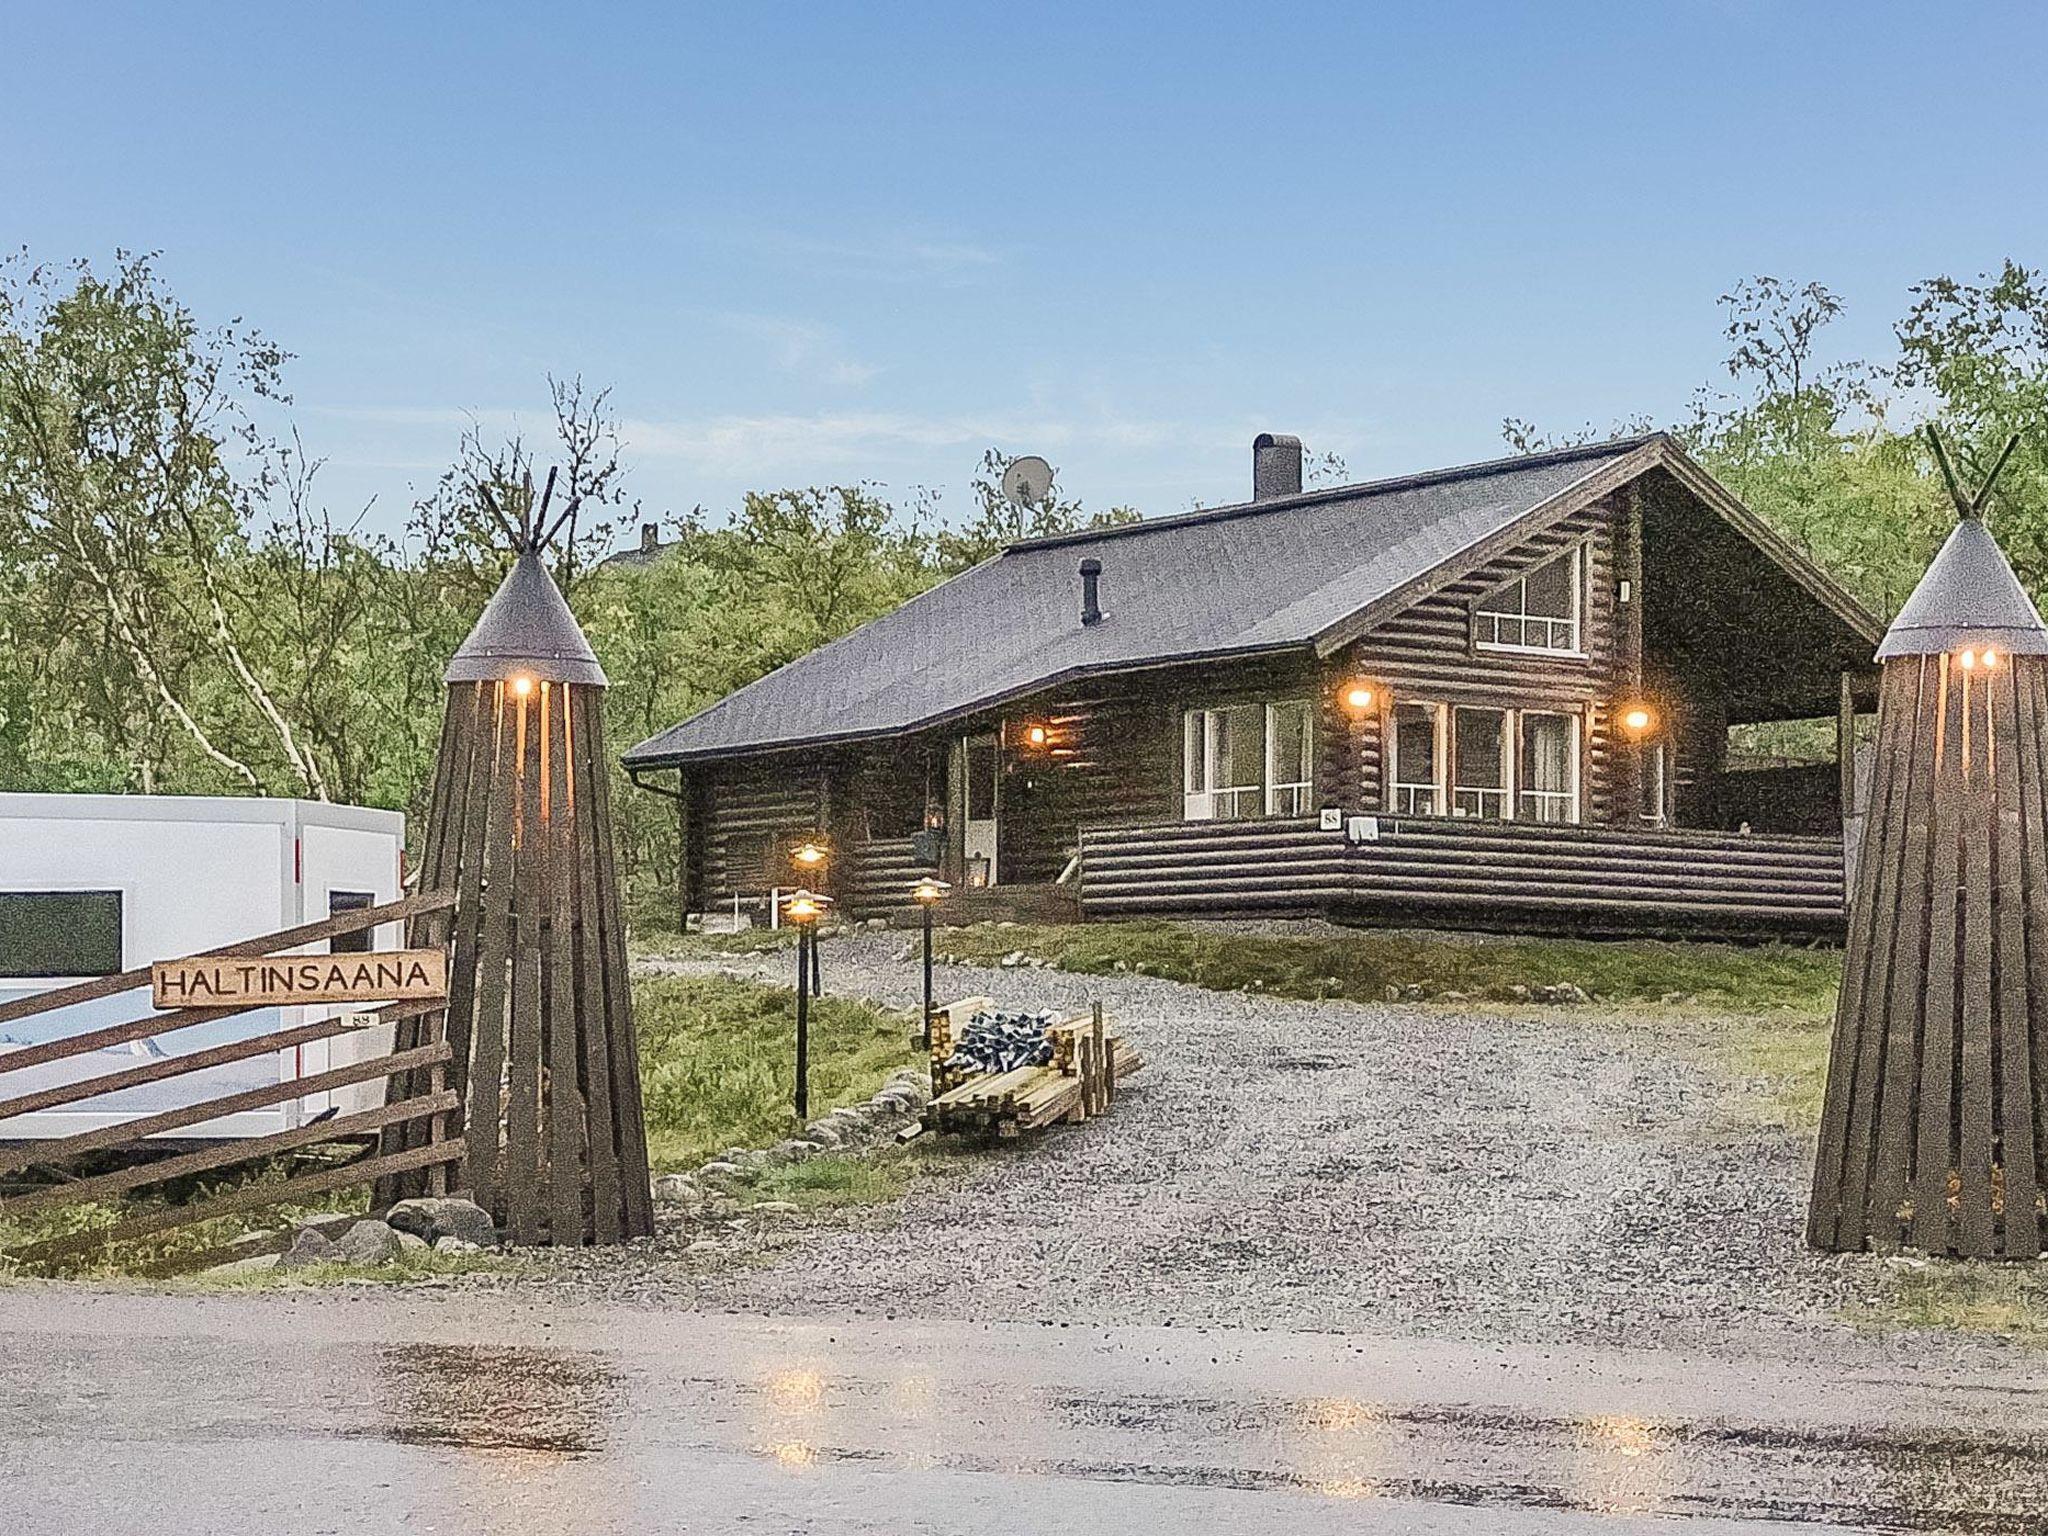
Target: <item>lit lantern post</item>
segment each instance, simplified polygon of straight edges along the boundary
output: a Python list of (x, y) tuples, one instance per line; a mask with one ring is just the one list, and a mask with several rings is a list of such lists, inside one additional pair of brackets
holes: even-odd
[(808, 1122), (808, 1047), (810, 951), (815, 944), (815, 927), (831, 899), (800, 889), (784, 902), (783, 916), (798, 927), (794, 1110), (799, 1123)]
[[(791, 852), (791, 862), (801, 876), (809, 876), (814, 883), (822, 883), (831, 857), (829, 845), (822, 838), (811, 838), (801, 842)], [(810, 985), (814, 994), (822, 995), (822, 983), (821, 968), (816, 944), (814, 939), (810, 947)]]
[(931, 1021), (933, 1009), (933, 943), (934, 909), (951, 889), (949, 883), (934, 876), (926, 876), (918, 882), (912, 894), (921, 908), (923, 944), (922, 1028), (921, 1039), (923, 1047), (928, 1050), (931, 1044)]

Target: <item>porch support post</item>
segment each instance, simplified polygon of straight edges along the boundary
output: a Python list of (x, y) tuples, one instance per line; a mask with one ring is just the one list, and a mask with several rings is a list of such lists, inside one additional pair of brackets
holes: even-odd
[(1837, 749), (1840, 792), (1840, 813), (1844, 822), (1855, 814), (1855, 723), (1856, 711), (1854, 681), (1851, 673), (1845, 670), (1840, 675), (1837, 727)]
[[(1615, 521), (1617, 672), (1625, 699), (1641, 699), (1644, 681), (1643, 566), (1643, 511), (1640, 481), (1627, 485)], [(1650, 812), (1645, 793), (1651, 744), (1638, 738), (1611, 756), (1618, 781), (1612, 789), (1612, 820), (1624, 825), (1640, 824)], [(1610, 744), (1617, 742), (1617, 723), (1609, 714)], [(1619, 586), (1626, 583), (1627, 602), (1620, 602)]]

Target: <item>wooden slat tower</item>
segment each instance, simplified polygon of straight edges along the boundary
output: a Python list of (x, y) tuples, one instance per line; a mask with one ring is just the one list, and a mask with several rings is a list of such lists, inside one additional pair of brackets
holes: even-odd
[(534, 511), (531, 494), (518, 524), (498, 513), (517, 556), (512, 568), (446, 670), (448, 697), (422, 856), (422, 888), (453, 891), (457, 902), (444, 931), (452, 945), (447, 1023), (453, 1086), (461, 1091), (467, 1153), (461, 1180), (515, 1243), (612, 1243), (651, 1232), (652, 1217), (642, 1103), (612, 826), (603, 700), (607, 679), (541, 557), (575, 506), (543, 533), (548, 497)]
[(2048, 909), (2048, 632), (1981, 516), (2011, 442), (1975, 497), (1962, 493), (1938, 438), (1933, 444), (1961, 519), (1880, 645), (1881, 681), (1875, 766), (1830, 1061), (1808, 1228), (1810, 1244), (1831, 1251), (1914, 1249), (1956, 1257), (2037, 1258), (2043, 1249), (2043, 1189), (2048, 1186)]

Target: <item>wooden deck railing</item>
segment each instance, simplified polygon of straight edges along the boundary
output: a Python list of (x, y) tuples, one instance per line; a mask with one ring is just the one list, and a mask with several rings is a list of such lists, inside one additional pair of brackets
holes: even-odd
[(1707, 932), (1746, 935), (1839, 935), (1845, 923), (1841, 839), (1630, 829), (1379, 815), (1375, 837), (1355, 843), (1306, 819), (1094, 828), (1082, 834), (1081, 906), (1086, 917), (1255, 913), (1352, 915), (1388, 920), (1587, 932)]

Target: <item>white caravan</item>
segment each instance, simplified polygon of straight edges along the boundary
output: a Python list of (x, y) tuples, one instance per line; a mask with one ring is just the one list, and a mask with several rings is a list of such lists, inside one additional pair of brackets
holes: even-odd
[[(0, 1001), (201, 951), (396, 899), (401, 893), (404, 821), (401, 813), (304, 801), (253, 798), (0, 793)], [(304, 1045), (0, 1122), (0, 1141), (61, 1137), (346, 1064), (389, 1049), (389, 1027)], [(334, 1014), (335, 1008), (269, 1008), (124, 1046), (0, 1074), (0, 1099), (241, 1038), (253, 1037)], [(231, 1115), (171, 1134), (176, 1139), (262, 1134), (290, 1128), (331, 1109), (344, 1113), (381, 1104), (385, 1086), (382, 1080)], [(142, 1016), (150, 1002), (145, 988), (0, 1025), (0, 1069), (10, 1050)], [(396, 924), (334, 941), (335, 949), (397, 947), (403, 940)]]

